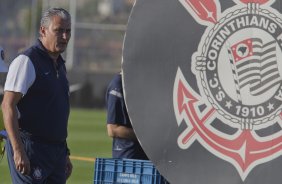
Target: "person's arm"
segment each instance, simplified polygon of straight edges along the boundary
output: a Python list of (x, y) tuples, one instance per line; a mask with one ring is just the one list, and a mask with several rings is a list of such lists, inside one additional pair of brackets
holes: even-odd
[(115, 138), (121, 138), (133, 140), (137, 140), (134, 130), (132, 128), (128, 128), (128, 127), (116, 124), (107, 124), (107, 128), (108, 136)]
[(66, 160), (67, 158), (66, 163), (66, 178), (68, 179), (70, 176), (72, 172), (73, 166), (71, 162), (70, 157), (68, 154), (67, 156)]
[(66, 172), (66, 178), (68, 179), (72, 173), (73, 166), (70, 159), (70, 151), (67, 145), (66, 146), (66, 150), (67, 148), (66, 153), (67, 151), (66, 164), (66, 169), (65, 174)]
[(22, 97), (22, 93), (15, 92), (5, 91), (2, 103), (2, 107), (3, 115), (4, 125), (8, 134), (9, 139), (12, 145), (13, 150), (14, 154), (14, 160), (16, 169), (23, 174), (28, 175), (30, 172), (30, 162), (28, 158), (24, 149), (24, 147), (20, 137), (19, 131), (18, 120), (18, 116), (17, 112), (16, 105)]

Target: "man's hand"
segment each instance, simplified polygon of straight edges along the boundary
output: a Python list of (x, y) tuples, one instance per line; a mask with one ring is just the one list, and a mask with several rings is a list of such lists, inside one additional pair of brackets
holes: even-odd
[(16, 169), (22, 174), (25, 175), (29, 175), (30, 171), (30, 162), (24, 150), (15, 150), (14, 153), (14, 160)]
[(67, 157), (66, 160), (67, 158), (66, 163), (66, 178), (68, 179), (70, 176), (72, 172), (73, 167), (69, 157), (68, 155)]

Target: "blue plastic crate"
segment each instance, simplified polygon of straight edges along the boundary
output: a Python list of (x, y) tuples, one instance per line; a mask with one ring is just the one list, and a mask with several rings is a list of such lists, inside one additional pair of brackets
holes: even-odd
[(99, 158), (97, 158), (95, 162), (94, 184), (167, 184), (166, 180), (163, 178), (154, 166), (151, 161), (144, 160), (126, 159)]

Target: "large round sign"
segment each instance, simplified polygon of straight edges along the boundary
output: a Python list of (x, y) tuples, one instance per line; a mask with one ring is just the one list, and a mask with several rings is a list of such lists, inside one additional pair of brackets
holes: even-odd
[(198, 184), (233, 184), (250, 183), (263, 184), (267, 183), (280, 184), (282, 180), (281, 170), (282, 166), (282, 63), (282, 9), (278, 0), (235, 0), (231, 1), (221, 0), (144, 0), (136, 2), (129, 20), (124, 44), (123, 61), (122, 67), (126, 104), (135, 131), (142, 146), (149, 157), (164, 177), (172, 184), (185, 184), (189, 183)]

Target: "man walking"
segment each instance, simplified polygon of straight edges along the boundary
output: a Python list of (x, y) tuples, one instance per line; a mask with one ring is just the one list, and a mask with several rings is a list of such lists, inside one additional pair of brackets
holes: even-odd
[(69, 158), (69, 153), (66, 142), (69, 111), (69, 88), (66, 73), (65, 62), (60, 54), (65, 51), (69, 40), (71, 36), (71, 18), (69, 13), (65, 10), (61, 8), (51, 8), (44, 13), (41, 20), (39, 33), (40, 37), (34, 45), (16, 57), (10, 65), (4, 89), (4, 96), (2, 106), (4, 120), (4, 124), (8, 134), (7, 147), (7, 154), (10, 171), (13, 183), (16, 184), (29, 183), (27, 184), (38, 183), (59, 184), (66, 183), (66, 179), (70, 176), (72, 169), (72, 165)]

